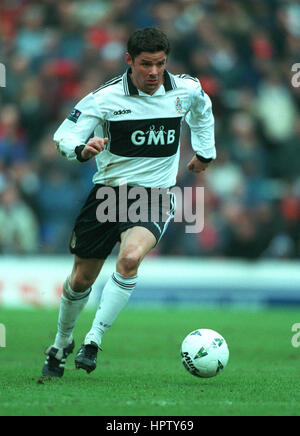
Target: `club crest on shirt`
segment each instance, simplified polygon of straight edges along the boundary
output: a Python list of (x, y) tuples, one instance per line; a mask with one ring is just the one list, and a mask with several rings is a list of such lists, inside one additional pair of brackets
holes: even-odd
[(182, 114), (183, 110), (182, 103), (181, 99), (178, 97), (177, 96), (176, 103), (176, 109), (177, 113)]

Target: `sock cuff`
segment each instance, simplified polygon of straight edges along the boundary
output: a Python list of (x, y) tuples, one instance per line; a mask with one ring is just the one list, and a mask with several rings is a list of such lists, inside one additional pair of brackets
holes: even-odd
[(134, 289), (137, 283), (138, 276), (130, 277), (125, 277), (118, 273), (119, 272), (114, 272), (112, 275), (112, 279), (115, 284), (125, 290), (130, 291)]
[(63, 295), (68, 299), (72, 301), (79, 301), (84, 299), (88, 297), (93, 289), (91, 287), (87, 290), (83, 292), (74, 292), (71, 287), (69, 282), (69, 278), (68, 277), (64, 284), (63, 291)]

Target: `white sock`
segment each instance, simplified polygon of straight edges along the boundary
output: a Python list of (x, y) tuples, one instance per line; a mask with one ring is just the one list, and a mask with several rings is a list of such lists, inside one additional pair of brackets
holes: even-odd
[(86, 337), (84, 343), (89, 344), (93, 342), (100, 346), (103, 334), (109, 329), (121, 311), (126, 305), (137, 283), (137, 276), (127, 278), (116, 272), (109, 278), (109, 279), (104, 287), (98, 310), (93, 323), (92, 328)]
[(72, 342), (73, 338), (73, 331), (78, 318), (87, 303), (92, 289), (90, 287), (87, 291), (78, 293), (73, 291), (70, 286), (68, 277), (64, 284), (63, 293), (61, 298), (58, 325), (58, 333), (57, 333), (54, 345), (55, 348), (64, 348)]

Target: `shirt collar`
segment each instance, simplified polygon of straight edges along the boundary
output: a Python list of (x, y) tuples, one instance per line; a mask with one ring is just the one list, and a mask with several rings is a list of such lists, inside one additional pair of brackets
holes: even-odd
[[(129, 68), (123, 76), (123, 83), (124, 91), (125, 95), (133, 96), (137, 95), (141, 95), (138, 89), (134, 85), (130, 76), (131, 72), (131, 68)], [(164, 72), (164, 82), (163, 86), (165, 91), (166, 92), (170, 91), (176, 88), (175, 80), (174, 79), (170, 73), (166, 70)], [(143, 93), (142, 93), (142, 95), (147, 95)]]

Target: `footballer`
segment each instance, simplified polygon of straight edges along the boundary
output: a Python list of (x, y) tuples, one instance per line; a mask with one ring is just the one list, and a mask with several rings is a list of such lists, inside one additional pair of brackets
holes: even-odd
[[(171, 45), (163, 32), (155, 28), (146, 28), (134, 32), (129, 39), (126, 55), (128, 69), (124, 74), (112, 79), (82, 99), (71, 112), (55, 133), (54, 138), (58, 151), (67, 159), (82, 165), (89, 160), (95, 158), (98, 169), (93, 178), (94, 185), (76, 220), (70, 240), (70, 251), (74, 256), (74, 265), (64, 284), (60, 303), (57, 334), (53, 343), (46, 351), (47, 358), (42, 370), (43, 376), (62, 377), (67, 357), (74, 351), (73, 331), (79, 316), (87, 303), (94, 283), (101, 271), (106, 259), (119, 241), (120, 247), (114, 271), (104, 287), (99, 306), (91, 327), (74, 359), (76, 367), (89, 373), (96, 369), (98, 352), (101, 347), (102, 339), (130, 298), (137, 284), (139, 267), (148, 252), (158, 244), (174, 216), (175, 202), (174, 195), (170, 194), (167, 210), (159, 210), (159, 219), (152, 221), (147, 219), (136, 222), (126, 219), (105, 222), (98, 219), (96, 211), (102, 200), (96, 195), (100, 188), (109, 187), (118, 194), (121, 187), (141, 187), (147, 190), (158, 188), (166, 190), (175, 185), (179, 165), (181, 129), (184, 119), (191, 129), (191, 144), (195, 154), (188, 166), (190, 170), (197, 173), (205, 170), (216, 157), (214, 134), (214, 121), (211, 100), (203, 90), (199, 80), (188, 75), (173, 75), (166, 68)], [(116, 199), (116, 211), (122, 207)]]

